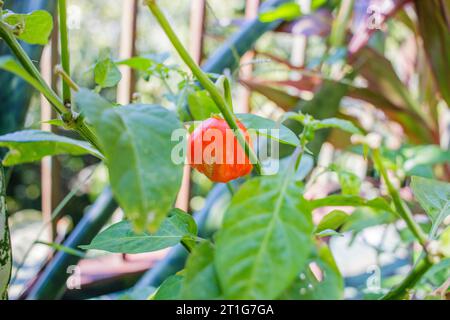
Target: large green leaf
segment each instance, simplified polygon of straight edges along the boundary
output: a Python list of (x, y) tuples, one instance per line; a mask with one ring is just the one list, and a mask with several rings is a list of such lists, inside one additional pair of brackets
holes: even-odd
[(147, 232), (137, 233), (134, 231), (130, 222), (125, 220), (115, 224), (109, 227), (96, 236), (89, 245), (79, 246), (83, 249), (93, 249), (119, 253), (141, 253), (155, 251), (176, 245), (184, 238), (191, 238), (196, 236), (197, 231), (197, 227), (191, 215), (185, 213), (178, 209), (173, 209), (170, 214), (162, 223), (159, 229), (154, 233)]
[(290, 178), (294, 175), (288, 170), (285, 175), (265, 176), (252, 179), (245, 183), (234, 196), (224, 218), (223, 225), (217, 236), (215, 262), (216, 267), (225, 297), (232, 299), (273, 299), (289, 286), (298, 272), (304, 268), (312, 246), (312, 235), (313, 227), (310, 210), (302, 196), (303, 189)]
[(151, 300), (181, 300), (181, 289), (184, 276), (176, 273), (175, 275), (169, 276), (161, 285), (157, 290), (151, 297)]
[(378, 225), (391, 223), (396, 220), (396, 216), (391, 212), (372, 208), (368, 207), (358, 207), (352, 213), (341, 228), (342, 232), (352, 231), (355, 235), (366, 228)]
[[(299, 146), (299, 139), (296, 134), (282, 124), (277, 124), (275, 121), (252, 114), (236, 114), (237, 118), (242, 122), (247, 129), (253, 129), (259, 135), (266, 136), (270, 138), (278, 141), (285, 144), (289, 144), (295, 146)], [(272, 131), (277, 130), (279, 131)]]
[(450, 183), (414, 176), (412, 177), (411, 186), (413, 192), (417, 200), (430, 218), (433, 224), (431, 234), (433, 239), (439, 226), (450, 213)]
[(324, 244), (319, 247), (316, 256), (309, 262), (315, 262), (320, 269), (322, 279), (317, 279), (316, 275), (312, 272), (311, 268), (307, 268), (305, 272), (301, 272), (299, 276), (292, 285), (281, 297), (283, 299), (308, 300), (334, 300), (343, 299), (344, 295), (344, 280), (338, 268), (331, 252), (327, 245)]
[(50, 132), (37, 130), (24, 130), (0, 136), (0, 147), (6, 147), (10, 149), (3, 160), (3, 165), (10, 166), (22, 163), (37, 161), (46, 156), (52, 155), (67, 154), (76, 155), (91, 154), (96, 156), (102, 158), (98, 151), (92, 147), (89, 143), (54, 134)]
[(172, 133), (176, 130), (182, 128), (180, 122), (174, 113), (160, 106), (154, 105), (130, 105), (118, 107), (113, 107), (108, 101), (96, 94), (86, 89), (81, 89), (76, 96), (77, 105), (93, 128), (98, 138), (107, 162), (112, 189), (119, 204), (123, 209), (138, 231), (143, 231), (146, 225), (150, 231), (155, 231), (167, 214), (174, 202), (181, 183), (183, 167), (182, 163), (178, 164), (174, 163), (171, 157), (172, 149), (177, 146), (178, 141), (171, 141)]
[(181, 298), (186, 299), (205, 300), (216, 299), (221, 296), (221, 291), (214, 264), (214, 248), (210, 242), (205, 241), (194, 248), (187, 261), (181, 291)]
[(53, 19), (50, 13), (44, 10), (37, 10), (30, 13), (24, 14), (6, 13), (3, 19), (4, 21), (12, 26), (18, 25), (19, 30), (21, 30), (17, 38), (22, 40), (31, 44), (36, 44), (43, 45), (47, 44), (50, 35), (53, 28)]

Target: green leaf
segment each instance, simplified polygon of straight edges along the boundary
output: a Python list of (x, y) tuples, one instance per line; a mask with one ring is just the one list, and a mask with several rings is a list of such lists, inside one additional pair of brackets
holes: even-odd
[(36, 243), (42, 244), (54, 249), (58, 251), (61, 251), (74, 256), (81, 258), (85, 258), (86, 254), (82, 251), (78, 250), (65, 246), (61, 244), (50, 242), (40, 241), (36, 241)]
[(24, 130), (0, 136), (0, 146), (9, 148), (10, 149), (3, 160), (3, 165), (8, 166), (41, 160), (43, 157), (51, 155), (67, 154), (76, 155), (91, 154), (100, 158), (102, 158), (101, 154), (88, 143), (87, 142), (73, 139), (67, 137), (54, 134), (50, 132), (37, 130)]
[(337, 236), (343, 236), (343, 234), (334, 230), (330, 229), (325, 229), (325, 230), (315, 233), (316, 236), (320, 238), (324, 237)]
[(330, 118), (319, 121), (318, 122), (318, 123), (314, 125), (315, 129), (333, 128), (337, 128), (350, 133), (355, 134), (362, 134), (362, 131), (351, 122), (347, 120), (336, 118)]
[(138, 231), (143, 231), (146, 226), (151, 231), (155, 231), (167, 214), (174, 202), (181, 183), (183, 167), (183, 163), (178, 164), (172, 161), (172, 150), (177, 146), (179, 142), (171, 140), (173, 132), (178, 129), (182, 129), (180, 122), (174, 113), (160, 106), (154, 105), (133, 104), (114, 108), (109, 102), (98, 95), (86, 89), (80, 89), (76, 96), (77, 105), (93, 128), (98, 138), (107, 162), (112, 190), (119, 204)]
[(7, 55), (5, 56), (1, 56), (0, 59), (0, 69), (10, 72), (22, 78), (36, 89), (41, 92), (45, 91), (45, 90), (40, 83), (36, 80), (19, 64), (17, 62), (12, 56)]
[(450, 213), (450, 183), (414, 176), (411, 180), (411, 188), (417, 200), (428, 215), (432, 222), (431, 239), (436, 235), (437, 229), (444, 220)]
[(441, 163), (450, 163), (450, 150), (444, 150), (436, 145), (423, 145), (419, 146), (416, 146), (404, 148), (401, 153), (405, 160), (403, 166), (404, 170), (407, 175), (415, 175), (425, 166), (429, 166), (431, 171), (431, 166)]
[(318, 250), (316, 257), (309, 262), (314, 262), (320, 268), (322, 279), (317, 279), (311, 268), (307, 268), (306, 272), (300, 274), (293, 284), (281, 297), (281, 299), (312, 300), (336, 300), (344, 298), (344, 280), (338, 268), (331, 252), (327, 245), (323, 244)]
[(322, 219), (316, 228), (316, 233), (319, 233), (323, 231), (328, 229), (335, 230), (345, 223), (349, 216), (346, 212), (339, 210), (333, 210), (322, 218)]
[(101, 250), (118, 253), (141, 253), (155, 251), (176, 245), (185, 237), (195, 237), (197, 233), (197, 227), (191, 215), (185, 213), (178, 209), (173, 209), (170, 214), (162, 223), (159, 229), (154, 233), (147, 232), (137, 233), (134, 231), (130, 222), (125, 220), (118, 223), (114, 224), (103, 231), (96, 236), (89, 245), (79, 247), (86, 250), (91, 249)]
[(197, 91), (193, 91), (188, 94), (187, 98), (189, 109), (195, 121), (196, 120), (203, 120), (211, 117), (212, 113), (213, 114), (221, 113), (218, 108), (206, 90), (201, 90)]
[(297, 18), (301, 15), (301, 10), (299, 4), (292, 2), (281, 4), (281, 5), (273, 9), (264, 12), (259, 14), (259, 20), (262, 22), (269, 23), (281, 19), (288, 21), (293, 20)]
[(4, 15), (3, 20), (5, 22), (12, 26), (18, 25), (18, 27), (21, 31), (17, 38), (31, 44), (36, 44), (43, 45), (47, 44), (51, 33), (53, 28), (53, 19), (50, 13), (46, 11), (42, 10), (37, 10), (27, 14), (19, 14), (13, 13)]
[(122, 77), (120, 72), (115, 63), (108, 57), (101, 59), (95, 66), (94, 71), (95, 81), (99, 86), (103, 88), (112, 87), (118, 84)]
[(181, 300), (180, 291), (181, 293), (182, 282), (184, 277), (178, 274), (174, 274), (176, 275), (169, 276), (160, 286), (150, 300)]
[(233, 197), (230, 205), (225, 214), (222, 229), (217, 233), (215, 264), (223, 291), (226, 299), (272, 299), (277, 297), (294, 279), (296, 275), (305, 265), (311, 249), (313, 225), (310, 210), (302, 196), (303, 190), (299, 185), (290, 179), (294, 175), (287, 171), (286, 175), (266, 176), (255, 178), (245, 183)]
[(341, 206), (364, 207), (369, 207), (390, 212), (394, 212), (390, 206), (385, 199), (381, 198), (376, 198), (369, 200), (358, 196), (350, 195), (332, 195), (330, 196), (309, 201), (312, 208), (313, 209), (320, 207), (329, 206)]
[(449, 226), (440, 234), (439, 241), (439, 250), (445, 258), (450, 258), (450, 226)]
[(221, 291), (214, 264), (214, 249), (211, 243), (206, 240), (194, 248), (187, 261), (181, 291), (181, 296), (183, 299), (194, 300), (207, 300), (216, 299), (221, 296)]
[(285, 144), (289, 144), (294, 146), (298, 146), (300, 142), (296, 134), (282, 124), (277, 124), (275, 121), (252, 114), (236, 114), (236, 116), (244, 125), (247, 129), (251, 129), (255, 130), (258, 135), (265, 136)]
[(378, 225), (391, 223), (396, 220), (396, 216), (391, 212), (365, 207), (361, 208), (358, 208), (349, 216), (347, 220), (344, 224), (341, 229), (342, 232), (351, 231), (355, 233), (358, 233), (366, 228)]

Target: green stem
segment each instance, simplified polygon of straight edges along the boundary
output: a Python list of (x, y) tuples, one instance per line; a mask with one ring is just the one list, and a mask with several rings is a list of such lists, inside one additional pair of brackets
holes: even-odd
[(51, 104), (62, 119), (69, 127), (75, 130), (85, 139), (100, 151), (101, 151), (97, 138), (91, 130), (85, 123), (81, 116), (76, 117), (72, 114), (71, 110), (66, 107), (59, 97), (50, 87), (43, 78), (38, 70), (21, 46), (6, 24), (0, 21), (0, 36), (7, 44), (21, 64), (24, 69), (39, 83), (42, 88), (41, 92)]
[(257, 173), (261, 175), (261, 166), (256, 155), (245, 139), (243, 134), (236, 122), (235, 118), (226, 101), (214, 84), (195, 62), (186, 50), (157, 4), (155, 0), (147, 0), (146, 3), (152, 13), (182, 59), (190, 69), (203, 87), (210, 93), (211, 97), (217, 105), (227, 123), (234, 133), (238, 141), (243, 148), (247, 156), (254, 165)]
[(387, 172), (382, 163), (381, 157), (379, 149), (373, 149), (373, 157), (375, 164), (384, 180), (388, 189), (389, 194), (392, 198), (394, 205), (401, 218), (404, 219), (408, 227), (417, 239), (426, 252), (427, 237), (421, 228), (414, 219), (412, 214), (410, 210), (406, 204), (402, 200), (398, 191), (392, 184), (388, 176)]
[(63, 84), (67, 86), (75, 91), (79, 91), (79, 87), (70, 76), (70, 75), (66, 73), (64, 69), (60, 66), (56, 66), (55, 70), (55, 74), (61, 76), (62, 80), (63, 80)]
[[(60, 48), (61, 46), (61, 61), (62, 67), (64, 71), (70, 79), (70, 57), (68, 41), (67, 19), (66, 4), (66, 0), (58, 0), (59, 20)], [(71, 92), (68, 83), (63, 81), (62, 86), (62, 93), (63, 101), (65, 105), (71, 105)]]
[(66, 108), (60, 99), (57, 95), (49, 86), (42, 77), (36, 67), (23, 49), (18, 42), (15, 37), (9, 29), (8, 26), (1, 22), (0, 23), (0, 37), (3, 38), (14, 54), (27, 72), (36, 79), (43, 88), (43, 92), (42, 93), (54, 107), (56, 110), (62, 117), (65, 121), (72, 120), (72, 115), (70, 111)]
[(232, 182), (227, 182), (226, 185), (229, 191), (231, 196), (233, 196), (235, 192), (235, 191), (232, 184), (230, 183)]
[(428, 270), (433, 264), (429, 261), (426, 256), (419, 260), (416, 264), (405, 279), (396, 287), (381, 298), (383, 300), (395, 300), (402, 299), (406, 293), (408, 289), (414, 287), (415, 285)]

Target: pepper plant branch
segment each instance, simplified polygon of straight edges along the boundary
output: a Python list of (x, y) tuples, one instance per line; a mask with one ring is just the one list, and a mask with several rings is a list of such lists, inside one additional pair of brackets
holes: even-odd
[[(58, 0), (59, 20), (60, 47), (61, 49), (61, 60), (62, 68), (70, 79), (70, 59), (68, 39), (67, 21), (67, 17), (66, 0)], [(70, 88), (68, 83), (63, 81), (62, 86), (62, 95), (63, 101), (65, 105), (71, 104), (71, 93)]]
[(69, 92), (71, 87), (74, 91), (79, 91), (79, 87), (70, 76), (71, 75), (67, 74), (65, 70), (61, 66), (57, 65), (54, 71), (56, 75), (61, 76), (63, 83), (64, 84), (69, 87)]
[(4, 40), (21, 64), (24, 69), (39, 83), (42, 88), (41, 92), (51, 104), (55, 110), (66, 124), (67, 124), (69, 128), (73, 129), (100, 151), (101, 151), (97, 138), (89, 127), (85, 124), (83, 117), (79, 116), (74, 117), (74, 115), (70, 109), (66, 107), (60, 98), (49, 86), (43, 78), (39, 71), (28, 56), (12, 33), (8, 25), (0, 21), (0, 37)]
[(393, 300), (400, 299), (404, 296), (408, 289), (414, 287), (415, 285), (421, 278), (429, 269), (433, 265), (425, 255), (418, 261), (405, 279), (396, 287), (381, 298), (383, 300)]
[(419, 242), (422, 246), (426, 253), (427, 237), (421, 228), (414, 219), (412, 213), (408, 207), (401, 198), (398, 192), (391, 182), (389, 178), (386, 170), (382, 163), (381, 155), (380, 154), (379, 149), (373, 149), (373, 157), (375, 164), (384, 180), (386, 184), (389, 193), (392, 198), (395, 207), (402, 219), (404, 219), (408, 227)]
[(254, 165), (255, 169), (258, 174), (261, 174), (261, 166), (257, 156), (246, 141), (242, 132), (236, 122), (235, 118), (226, 101), (216, 86), (195, 62), (186, 50), (159, 7), (156, 2), (156, 0), (146, 0), (147, 5), (163, 30), (182, 59), (186, 64), (203, 87), (207, 90), (218, 107), (228, 125), (233, 131), (238, 141), (243, 148), (247, 156)]

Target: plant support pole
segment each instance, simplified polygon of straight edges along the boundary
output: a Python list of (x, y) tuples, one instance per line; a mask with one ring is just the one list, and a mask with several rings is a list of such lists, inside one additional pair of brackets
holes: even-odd
[(257, 157), (246, 141), (240, 129), (237, 124), (233, 114), (224, 98), (214, 84), (195, 62), (184, 47), (181, 42), (157, 4), (156, 5), (156, 0), (147, 0), (146, 2), (149, 8), (163, 30), (182, 59), (191, 70), (202, 86), (207, 90), (218, 107), (229, 126), (233, 131), (237, 139), (244, 150), (247, 156), (254, 165), (257, 173), (261, 175), (261, 166)]

